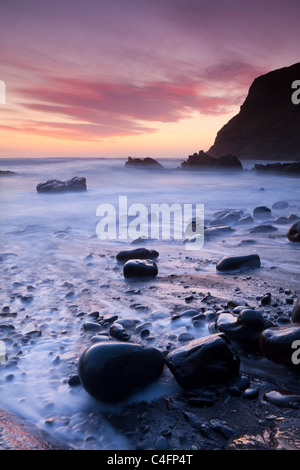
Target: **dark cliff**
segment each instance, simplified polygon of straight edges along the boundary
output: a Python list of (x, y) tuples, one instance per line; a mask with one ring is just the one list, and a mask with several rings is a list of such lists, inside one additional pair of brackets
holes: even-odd
[(292, 103), (292, 95), (296, 90), (292, 88), (292, 83), (300, 78), (300, 62), (291, 66), (272, 71), (255, 79), (250, 88), (248, 94), (237, 115), (221, 128), (217, 134), (214, 145), (208, 150), (208, 154), (217, 158), (225, 154), (233, 154), (240, 158), (251, 159), (293, 161), (300, 161), (300, 105)]

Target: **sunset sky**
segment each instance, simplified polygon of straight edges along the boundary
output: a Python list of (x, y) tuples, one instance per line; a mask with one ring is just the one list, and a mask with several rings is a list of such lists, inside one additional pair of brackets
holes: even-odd
[(273, 69), (284, 67), (300, 61), (300, 1), (294, 0), (140, 0), (0, 0), (0, 79), (6, 83), (6, 104), (0, 104), (0, 158), (13, 157), (105, 157), (150, 156), (155, 158), (172, 157), (184, 157), (200, 149), (207, 150), (213, 143), (217, 132), (239, 109), (254, 78)]

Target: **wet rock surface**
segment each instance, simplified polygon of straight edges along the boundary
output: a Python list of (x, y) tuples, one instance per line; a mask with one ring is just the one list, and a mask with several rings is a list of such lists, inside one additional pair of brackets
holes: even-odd
[(218, 261), (216, 267), (217, 271), (221, 272), (240, 271), (244, 271), (252, 269), (260, 268), (261, 264), (260, 261), (260, 257), (256, 254), (251, 255), (242, 256), (234, 257), (225, 257)]
[(146, 259), (144, 260), (135, 259), (131, 259), (124, 264), (123, 271), (124, 277), (128, 279), (149, 278), (157, 276), (158, 272), (158, 268), (156, 263), (151, 260)]
[(185, 345), (174, 350), (166, 357), (166, 363), (173, 374), (179, 385), (186, 389), (191, 389), (228, 380), (232, 376), (238, 375), (239, 371), (239, 364), (234, 357), (228, 346), (224, 340), (219, 334), (207, 336), (203, 338), (190, 341)]
[(107, 342), (93, 345), (81, 355), (78, 366), (80, 381), (89, 394), (101, 402), (116, 403), (124, 400), (131, 396), (138, 391), (146, 387), (154, 381), (158, 379), (162, 372), (164, 364), (163, 356), (157, 349), (149, 347), (144, 347), (140, 345), (131, 343)]
[(261, 334), (259, 340), (261, 350), (264, 356), (274, 362), (293, 368), (300, 370), (298, 361), (295, 361), (293, 353), (294, 351), (293, 345), (295, 341), (296, 350), (300, 343), (300, 325), (296, 326), (277, 327), (265, 329)]
[(24, 420), (17, 416), (4, 410), (0, 410), (0, 450), (72, 450), (72, 448), (49, 433), (34, 425), (28, 421)]

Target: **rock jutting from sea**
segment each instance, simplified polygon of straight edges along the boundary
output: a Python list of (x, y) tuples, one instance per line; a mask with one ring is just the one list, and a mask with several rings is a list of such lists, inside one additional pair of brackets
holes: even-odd
[(73, 191), (87, 191), (86, 178), (82, 177), (73, 177), (72, 179), (64, 181), (57, 180), (55, 179), (49, 180), (43, 183), (39, 183), (36, 188), (38, 193), (57, 193)]

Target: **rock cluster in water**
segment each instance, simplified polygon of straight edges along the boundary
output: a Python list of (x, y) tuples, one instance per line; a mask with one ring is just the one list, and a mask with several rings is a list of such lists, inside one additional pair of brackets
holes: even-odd
[(300, 174), (300, 162), (294, 162), (284, 163), (276, 162), (278, 163), (273, 163), (262, 165), (264, 164), (255, 164), (253, 169), (259, 173), (272, 174), (286, 175), (295, 176), (299, 176)]
[(55, 179), (49, 180), (43, 183), (39, 183), (36, 188), (37, 192), (42, 193), (55, 193), (59, 192), (78, 191), (87, 191), (86, 180), (84, 177), (73, 177), (72, 179), (64, 181), (57, 180)]
[(181, 163), (181, 169), (186, 170), (243, 170), (243, 167), (239, 159), (235, 155), (227, 154), (229, 155), (224, 155), (218, 158), (215, 158), (202, 150), (189, 156), (187, 160)]
[(143, 158), (136, 158), (128, 157), (127, 163), (126, 161), (124, 166), (129, 167), (143, 168), (158, 169), (162, 169), (163, 167), (158, 161), (154, 159), (149, 157)]

